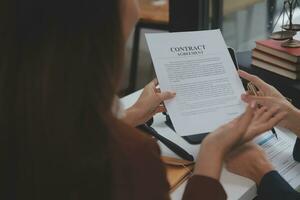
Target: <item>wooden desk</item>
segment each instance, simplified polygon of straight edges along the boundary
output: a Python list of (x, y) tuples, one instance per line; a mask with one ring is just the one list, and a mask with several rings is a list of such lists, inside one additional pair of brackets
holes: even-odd
[[(140, 20), (144, 22), (156, 23), (167, 24), (169, 23), (169, 1), (165, 0), (165, 3), (161, 5), (155, 5), (155, 4), (153, 0), (139, 0), (140, 10)], [(222, 9), (223, 11), (223, 15), (226, 16), (231, 14), (239, 10), (242, 10), (248, 7), (256, 4), (260, 2), (262, 2), (262, 0), (245, 0), (241, 1), (231, 0), (224, 0), (224, 4)], [(210, 17), (212, 17), (212, 13), (210, 13)]]
[(168, 24), (169, 22), (169, 1), (167, 0), (165, 0), (165, 3), (161, 5), (156, 5), (153, 0), (139, 0), (140, 10), (140, 20), (144, 22), (157, 23)]

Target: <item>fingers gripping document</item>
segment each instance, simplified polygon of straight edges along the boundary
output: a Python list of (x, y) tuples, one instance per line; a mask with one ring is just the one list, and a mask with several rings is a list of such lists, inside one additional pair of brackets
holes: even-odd
[(215, 129), (219, 126), (231, 120), (241, 114), (245, 109), (245, 104), (240, 100), (240, 95), (245, 92), (241, 81), (237, 73), (233, 62), (228, 51), (220, 30), (212, 30), (208, 31), (187, 32), (177, 33), (172, 33), (146, 34), (146, 38), (154, 65), (157, 77), (162, 91), (172, 91), (176, 92), (176, 97), (172, 100), (165, 102), (166, 107), (173, 123), (176, 132), (182, 136), (191, 135), (209, 132)]

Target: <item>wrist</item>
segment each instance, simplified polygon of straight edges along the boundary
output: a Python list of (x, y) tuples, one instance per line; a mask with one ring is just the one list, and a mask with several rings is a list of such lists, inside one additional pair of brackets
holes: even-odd
[(201, 151), (201, 150), (205, 150), (207, 152), (212, 152), (213, 155), (219, 159), (224, 160), (225, 156), (228, 151), (221, 142), (221, 144), (220, 144), (217, 139), (208, 136), (202, 141), (201, 146), (201, 148), (200, 153)]
[(125, 114), (125, 118), (124, 116), (123, 121), (128, 124), (134, 127), (138, 126), (138, 125), (142, 124), (141, 120), (140, 119), (140, 113), (138, 109), (133, 105), (133, 106), (127, 109), (126, 108)]
[(259, 185), (263, 177), (268, 173), (274, 170), (274, 168), (271, 163), (270, 163), (267, 161), (257, 161), (259, 162), (253, 163), (253, 168), (250, 172), (250, 174), (248, 178), (252, 179), (257, 185)]
[(194, 170), (194, 174), (199, 175), (201, 175), (213, 178), (217, 180), (219, 180), (221, 172), (224, 157), (222, 153), (215, 148), (211, 147), (213, 146), (206, 143), (202, 143), (195, 166)]
[(199, 154), (200, 155), (206, 155), (206, 157), (216, 160), (218, 160), (223, 161), (225, 157), (225, 152), (224, 148), (220, 145), (215, 144), (211, 143), (210, 143), (203, 141), (202, 145), (201, 143), (201, 148)]

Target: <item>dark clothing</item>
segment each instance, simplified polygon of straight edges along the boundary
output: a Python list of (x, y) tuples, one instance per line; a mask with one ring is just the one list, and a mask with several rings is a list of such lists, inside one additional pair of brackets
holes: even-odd
[(299, 193), (292, 188), (280, 175), (277, 171), (271, 171), (263, 177), (260, 184), (258, 188), (258, 200), (296, 200), (300, 199), (300, 193)]
[[(193, 176), (189, 181), (187, 185), (185, 193), (183, 197), (184, 200), (197, 199), (214, 200), (218, 199), (219, 200), (224, 199), (228, 199), (227, 198), (226, 194), (222, 186), (219, 181), (216, 180), (208, 177), (200, 176)], [(205, 192), (205, 198), (203, 195), (204, 190)]]
[[(156, 142), (151, 138), (142, 133), (136, 129), (129, 126), (119, 121), (115, 121), (110, 138), (110, 155), (112, 159), (112, 183), (113, 199), (116, 200), (169, 200), (169, 184), (167, 180), (165, 168), (160, 159), (160, 151)], [(223, 200), (227, 198), (225, 191), (219, 181), (205, 176), (193, 176), (189, 181), (184, 194), (183, 200)]]
[[(258, 187), (258, 200), (300, 200), (300, 193), (299, 193), (292, 188), (289, 184), (289, 183), (284, 180), (277, 171), (272, 171), (268, 173), (262, 178), (260, 185)], [(300, 139), (298, 138), (295, 145), (293, 153), (293, 156), (296, 161), (300, 161)]]
[(294, 160), (298, 161), (299, 163), (300, 161), (300, 140), (299, 137), (296, 141), (294, 148), (293, 154)]

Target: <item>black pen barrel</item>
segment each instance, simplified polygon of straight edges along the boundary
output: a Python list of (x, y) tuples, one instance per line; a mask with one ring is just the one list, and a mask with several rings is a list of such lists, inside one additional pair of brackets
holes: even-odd
[(143, 131), (152, 136), (158, 140), (166, 146), (177, 155), (182, 158), (189, 161), (194, 161), (194, 160), (193, 156), (186, 151), (181, 147), (173, 142), (164, 137), (156, 132), (156, 130), (151, 127), (147, 125), (141, 125), (137, 127)]
[[(169, 149), (182, 158), (189, 161), (194, 161), (194, 159), (192, 155), (191, 155), (186, 151), (178, 145), (176, 144), (164, 137), (159, 134), (154, 130), (152, 134), (153, 134), (154, 137), (160, 141), (169, 148)], [(148, 127), (152, 129), (154, 128), (150, 127)]]

